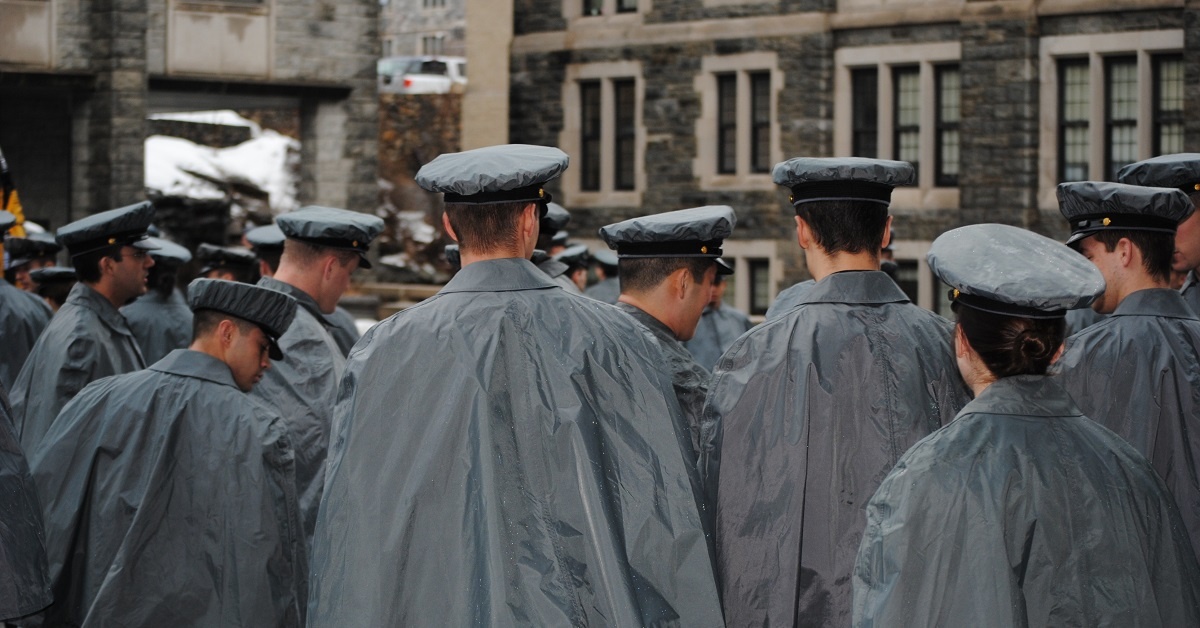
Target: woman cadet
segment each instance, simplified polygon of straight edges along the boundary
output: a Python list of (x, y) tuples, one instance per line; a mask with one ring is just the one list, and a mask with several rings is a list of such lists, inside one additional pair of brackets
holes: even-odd
[(919, 442), (900, 459), (867, 506), (868, 521), (854, 571), (854, 622), (856, 626), (1200, 626), (1200, 572), (1175, 503), (1147, 461), (1118, 436), (1084, 416), (1064, 390), (1045, 372), (1062, 350), (1065, 312), (1088, 305), (1106, 289), (1102, 276), (1089, 261), (1066, 246), (1023, 229), (995, 224), (969, 226), (949, 231), (934, 242), (927, 258), (934, 273), (950, 287), (957, 320), (954, 345), (960, 372), (975, 397), (950, 424)]

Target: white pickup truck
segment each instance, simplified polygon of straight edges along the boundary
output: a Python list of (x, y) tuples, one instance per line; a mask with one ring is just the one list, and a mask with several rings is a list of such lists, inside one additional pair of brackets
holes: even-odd
[(377, 64), (379, 92), (399, 94), (430, 94), (461, 93), (466, 86), (466, 60), (462, 57), (438, 56), (399, 56), (380, 59)]

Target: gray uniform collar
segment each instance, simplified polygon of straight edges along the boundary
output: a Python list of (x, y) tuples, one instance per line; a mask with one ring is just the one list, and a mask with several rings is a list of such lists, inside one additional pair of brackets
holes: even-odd
[(1183, 284), (1180, 289), (1180, 293), (1186, 293), (1191, 289), (1196, 289), (1198, 281), (1196, 270), (1194, 269), (1189, 271)]
[(897, 303), (910, 302), (905, 294), (887, 274), (881, 271), (849, 271), (831, 274), (812, 286), (803, 299), (802, 303), (847, 303), (870, 304)]
[(313, 297), (306, 292), (290, 284), (275, 279), (271, 277), (260, 277), (257, 286), (276, 290), (294, 297), (299, 305), (307, 310), (319, 321), (326, 327), (334, 325), (321, 311), (319, 306)]
[(1053, 376), (1019, 375), (999, 379), (984, 390), (980, 396), (967, 404), (960, 413), (960, 416), (973, 413), (1039, 417), (1056, 417), (1083, 416), (1082, 412)]
[(186, 349), (176, 349), (148, 368), (155, 371), (186, 377), (194, 378), (237, 388), (228, 365), (213, 356), (197, 351)]
[(93, 311), (105, 325), (125, 335), (131, 335), (126, 319), (120, 312), (107, 298), (86, 284), (81, 281), (76, 283), (70, 292), (64, 304), (72, 304)]
[(1196, 320), (1197, 316), (1190, 309), (1179, 292), (1165, 288), (1140, 290), (1127, 295), (1110, 315), (1117, 316), (1138, 315), (1188, 319)]
[(468, 265), (458, 272), (439, 293), (474, 292), (503, 292), (557, 288), (561, 287), (528, 260), (516, 258), (507, 258), (479, 261)]

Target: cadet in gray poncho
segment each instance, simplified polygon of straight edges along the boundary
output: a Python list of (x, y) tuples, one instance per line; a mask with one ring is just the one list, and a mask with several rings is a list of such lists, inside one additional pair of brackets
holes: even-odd
[(927, 258), (934, 274), (954, 288), (951, 297), (958, 320), (954, 349), (961, 374), (976, 396), (949, 425), (912, 447), (882, 483), (867, 507), (867, 524), (854, 574), (854, 617), (856, 626), (1200, 626), (1200, 572), (1174, 501), (1145, 458), (1112, 432), (1090, 421), (1046, 370), (1061, 349), (1065, 310), (1084, 307), (1104, 291), (1105, 282), (1097, 270), (1061, 244), (1019, 228), (1001, 225), (975, 225), (950, 231), (935, 240)]
[(615, 254), (611, 251), (600, 250), (593, 253), (592, 258), (592, 267), (598, 279), (596, 283), (586, 288), (584, 295), (605, 303), (615, 304), (620, 297), (619, 268), (619, 261)]
[(87, 387), (67, 406), (30, 458), (33, 477), (44, 500), (47, 548), (55, 602), (43, 613), (46, 626), (302, 626), (307, 568), (296, 500), (293, 452), (280, 414), (246, 397), (272, 360), (281, 358), (276, 340), (292, 321), (297, 305), (288, 295), (246, 284), (200, 279), (189, 287), (188, 303), (195, 312), (195, 336), (190, 348), (177, 350), (143, 371), (103, 379)]
[(709, 206), (669, 212), (631, 219), (602, 227), (599, 233), (607, 245), (617, 251), (622, 277), (621, 294), (617, 307), (631, 316), (648, 331), (662, 350), (661, 369), (671, 377), (675, 393), (685, 416), (694, 453), (693, 462), (698, 459), (700, 447), (700, 415), (707, 392), (710, 372), (695, 361), (682, 343), (693, 337), (702, 312), (708, 302), (716, 276), (733, 272), (728, 266), (719, 263), (723, 241), (731, 235), (736, 219), (733, 209), (727, 206)]
[(149, 238), (157, 248), (150, 255), (156, 261), (148, 276), (148, 292), (121, 309), (121, 313), (125, 318), (136, 339), (146, 362), (152, 364), (176, 349), (186, 348), (190, 344), (192, 335), (192, 313), (176, 284), (179, 269), (193, 258), (185, 247), (160, 238)]
[(131, 330), (117, 308), (147, 291), (147, 273), (154, 263), (148, 252), (155, 246), (147, 241), (147, 229), (154, 215), (153, 204), (144, 202), (93, 215), (61, 227), (56, 234), (72, 256), (78, 280), (64, 304), (38, 339), (10, 392), (17, 431), (26, 452), (34, 449), (64, 405), (90, 382), (107, 376), (141, 370), (145, 363)]
[(352, 273), (358, 268), (371, 268), (366, 256), (371, 241), (383, 230), (383, 219), (367, 214), (326, 207), (310, 206), (278, 217), (276, 222), (287, 238), (278, 271), (273, 276), (260, 278), (258, 285), (292, 295), (299, 304), (296, 319), (279, 341), (285, 357), (270, 370), (251, 395), (278, 410), (287, 421), (292, 445), (296, 453), (296, 474), (306, 539), (311, 537), (325, 481), (325, 464), (334, 405), (345, 365), (345, 357), (333, 337), (326, 315), (333, 312), (338, 300), (349, 286)]
[(1179, 293), (1168, 287), (1176, 225), (1194, 211), (1190, 199), (1178, 189), (1140, 187), (1115, 183), (1085, 182), (1059, 184), (1060, 210), (1073, 229), (1068, 243), (1099, 267), (1107, 283), (1106, 293), (1091, 306), (1109, 317), (1070, 337), (1059, 365), (1063, 385), (1086, 415), (1122, 436), (1151, 461), (1174, 495), (1194, 546), (1200, 549), (1200, 428), (1200, 322)]
[[(1153, 187), (1176, 188), (1188, 195), (1194, 206), (1200, 207), (1200, 153), (1181, 153), (1156, 157), (1124, 166), (1118, 173), (1118, 182), (1127, 184)], [(1186, 279), (1180, 291), (1193, 313), (1200, 315), (1200, 279), (1197, 272), (1200, 267), (1200, 212), (1194, 212), (1178, 224), (1171, 264), (1172, 271), (1186, 273)]]
[(4, 498), (3, 507), (0, 511), (0, 623), (28, 615), (46, 607), (52, 600), (46, 557), (41, 507), (27, 461), (12, 426), (11, 411), (5, 389), (0, 385), (0, 493)]
[(442, 155), (419, 170), (416, 180), (425, 190), (444, 193), (446, 231), (459, 242), (463, 268), (438, 294), (375, 325), (350, 357), (337, 408), (325, 495), (313, 543), (309, 627), (410, 626), (721, 625), (720, 610), (707, 546), (695, 498), (696, 477), (687, 460), (690, 447), (669, 378), (658, 370), (660, 351), (634, 321), (611, 306), (565, 292), (528, 260), (536, 244), (545, 184), (566, 169), (567, 155), (554, 148), (511, 144)]
[(911, 184), (915, 173), (908, 163), (856, 158), (822, 159), (796, 158), (774, 168), (774, 182), (791, 188), (799, 244), (805, 251), (807, 266), (817, 280), (796, 307), (746, 333), (724, 354), (714, 373), (702, 422), (715, 428), (707, 438), (707, 491), (715, 491), (717, 563), (726, 622), (730, 625), (848, 625), (851, 619), (851, 572), (863, 529), (865, 504), (879, 483), (907, 448), (951, 419), (967, 399), (950, 348), (951, 323), (912, 304), (892, 279), (879, 269), (879, 252), (887, 240), (892, 186)]
[[(4, 347), (0, 355), (0, 385), (6, 389), (12, 387), (26, 359), (40, 335), (49, 323), (52, 313), (51, 309), (35, 295), (20, 289), (0, 277), (0, 347)], [(0, 234), (15, 225), (15, 216), (9, 212), (0, 210)]]

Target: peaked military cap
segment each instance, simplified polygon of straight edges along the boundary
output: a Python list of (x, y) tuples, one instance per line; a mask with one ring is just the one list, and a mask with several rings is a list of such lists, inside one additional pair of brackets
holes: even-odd
[(790, 201), (793, 206), (811, 202), (838, 200), (863, 201), (889, 205), (893, 187), (911, 185), (915, 180), (915, 170), (908, 162), (852, 157), (828, 158), (815, 158), (799, 157), (776, 164), (773, 170), (773, 181), (778, 185), (788, 187), (791, 191)]
[(1059, 184), (1056, 190), (1061, 212), (1073, 231), (1066, 244), (1072, 243), (1104, 230), (1128, 230), (1157, 232), (1174, 234), (1179, 223), (1190, 215), (1195, 209), (1189, 197), (1178, 189), (1136, 186), (1118, 183), (1085, 181)]
[(202, 242), (197, 250), (196, 256), (202, 264), (202, 269), (198, 272), (202, 275), (221, 268), (257, 268), (257, 258), (252, 251), (243, 247), (224, 247)]
[(69, 267), (52, 266), (31, 270), (29, 273), (31, 279), (38, 284), (44, 284), (58, 282), (76, 281), (77, 277), (75, 270)]
[(5, 232), (16, 224), (16, 216), (8, 211), (0, 210), (0, 232)]
[(927, 260), (934, 274), (951, 287), (950, 296), (952, 301), (971, 308), (998, 314), (1030, 318), (1062, 318), (1067, 310), (1087, 307), (1106, 290), (1104, 277), (1091, 262), (1068, 247), (1051, 239), (1021, 228), (997, 224), (979, 224), (958, 228), (944, 233), (933, 242)]
[(570, 221), (570, 214), (565, 208), (556, 203), (548, 202), (546, 211), (540, 222), (539, 228), (541, 233), (550, 234), (556, 234), (564, 229)]
[(618, 256), (612, 250), (598, 250), (592, 253), (592, 259), (599, 264), (606, 266), (618, 266), (619, 262)]
[(278, 225), (272, 224), (252, 228), (245, 233), (244, 237), (256, 254), (267, 251), (282, 251), (286, 237)]
[(718, 275), (731, 275), (735, 273), (735, 267), (732, 265), (723, 258), (717, 258), (716, 263), (718, 267)]
[(569, 233), (563, 229), (559, 231), (555, 232), (551, 239), (551, 244), (558, 246), (566, 246), (569, 240)]
[[(730, 206), (705, 206), (635, 218), (602, 227), (599, 233), (609, 247), (616, 250), (619, 258), (690, 257), (718, 258), (723, 254), (722, 247), (724, 239), (730, 236), (736, 223), (736, 215)], [(726, 274), (719, 266), (718, 271)]]
[(9, 256), (8, 268), (12, 268), (26, 264), (35, 259), (47, 257), (54, 257), (63, 247), (55, 239), (53, 235), (46, 233), (32, 233), (24, 237), (4, 236), (4, 248)]
[(539, 265), (551, 259), (551, 257), (545, 250), (539, 249), (535, 249), (531, 255), (530, 260), (534, 265)]
[(1189, 194), (1200, 191), (1200, 153), (1180, 153), (1159, 156), (1127, 165), (1121, 168), (1118, 174), (1118, 182), (1126, 184), (1155, 187), (1177, 188)]
[(444, 249), (444, 256), (449, 263), (456, 268), (461, 268), (461, 256), (459, 244), (447, 244)]
[(298, 210), (279, 216), (275, 221), (286, 237), (329, 248), (356, 251), (360, 259), (359, 267), (368, 269), (372, 267), (367, 255), (371, 241), (384, 230), (384, 221), (377, 216), (343, 209), (318, 206), (307, 206)]
[(553, 259), (564, 263), (573, 268), (581, 267), (585, 267), (589, 264), (590, 256), (589, 251), (586, 245), (578, 244), (567, 248), (553, 256)]
[(148, 240), (158, 248), (150, 253), (155, 260), (181, 265), (191, 261), (192, 255), (188, 249), (171, 241), (151, 236)]
[(481, 148), (457, 153), (443, 154), (421, 167), (416, 176), (416, 182), (426, 191), (443, 193), (445, 203), (470, 204), (492, 204), (512, 202), (541, 202), (541, 212), (548, 212), (547, 204), (552, 198), (543, 185), (559, 176), (567, 167), (569, 158), (562, 150), (551, 147), (517, 144)]
[(215, 279), (196, 279), (188, 286), (188, 304), (193, 311), (204, 310), (213, 310), (245, 320), (260, 327), (269, 340), (270, 346), (269, 353), (272, 360), (280, 360), (283, 356), (276, 340), (288, 330), (296, 313), (297, 301), (285, 293), (251, 284)]
[(155, 208), (151, 202), (144, 201), (136, 204), (98, 213), (68, 224), (58, 229), (56, 233), (58, 241), (67, 248), (71, 256), (75, 257), (113, 246), (130, 246), (146, 250), (153, 250), (154, 246), (146, 241), (148, 228), (154, 216)]

